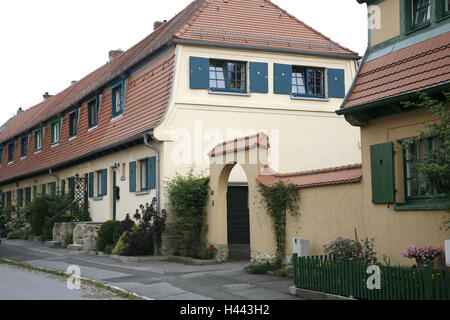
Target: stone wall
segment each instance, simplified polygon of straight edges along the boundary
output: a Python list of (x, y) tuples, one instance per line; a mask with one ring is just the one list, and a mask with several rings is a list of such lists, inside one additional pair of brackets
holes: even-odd
[(54, 224), (53, 231), (53, 241), (60, 242), (66, 242), (69, 235), (72, 239), (68, 244), (71, 244), (73, 240), (72, 235), (75, 227), (75, 223), (73, 222), (58, 222)]
[(96, 244), (98, 236), (98, 232), (102, 224), (103, 223), (85, 222), (79, 222), (75, 223), (75, 227), (73, 231), (73, 238), (74, 244), (84, 245), (84, 250), (96, 250)]

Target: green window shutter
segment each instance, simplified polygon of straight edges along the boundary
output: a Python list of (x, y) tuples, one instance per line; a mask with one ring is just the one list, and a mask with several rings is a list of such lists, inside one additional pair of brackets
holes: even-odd
[(147, 165), (148, 182), (148, 186), (149, 190), (157, 188), (156, 187), (156, 157), (150, 157), (152, 158), (148, 158)]
[(130, 162), (129, 165), (129, 191), (132, 192), (136, 192), (136, 162)]
[(412, 0), (404, 0), (405, 4), (405, 27), (406, 31), (410, 31), (412, 28)]
[(102, 174), (101, 189), (102, 195), (107, 195), (107, 173), (108, 175), (107, 169), (103, 169), (105, 170), (102, 170)]
[(1, 193), (1, 206), (2, 208), (5, 207), (5, 193)]
[(56, 183), (50, 183), (49, 188), (50, 186), (50, 195), (53, 197), (57, 196), (56, 195)]
[(268, 64), (264, 63), (250, 62), (250, 90), (251, 92), (262, 93), (268, 93)]
[(384, 144), (373, 145), (370, 147), (371, 165), (372, 191), (372, 202), (376, 204), (385, 204), (394, 203), (395, 194), (394, 179), (394, 157), (393, 142), (383, 143)]
[(45, 196), (46, 194), (46, 185), (44, 184), (43, 183), (41, 187), (42, 189), (42, 196)]
[(37, 186), (33, 186), (33, 197), (36, 198), (37, 196)]
[(18, 192), (18, 200), (17, 202), (18, 206), (22, 207), (23, 205), (23, 189), (19, 189)]
[(292, 94), (292, 65), (278, 64), (274, 64), (274, 93), (279, 94)]
[(205, 58), (194, 57), (190, 57), (190, 89), (209, 89), (209, 59)]
[(327, 70), (328, 78), (328, 97), (333, 98), (344, 98), (346, 93), (345, 88), (345, 71), (342, 69), (329, 69)]
[(88, 176), (88, 194), (90, 198), (93, 198), (94, 196), (94, 172), (90, 172)]

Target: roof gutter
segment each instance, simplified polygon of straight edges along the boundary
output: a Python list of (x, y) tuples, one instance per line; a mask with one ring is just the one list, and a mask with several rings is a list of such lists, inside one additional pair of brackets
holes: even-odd
[(59, 186), (60, 180), (59, 176), (57, 176), (57, 175), (53, 173), (52, 169), (49, 169), (49, 175), (55, 178), (56, 180), (56, 190), (59, 190)]
[(339, 53), (333, 53), (310, 51), (304, 50), (300, 50), (281, 48), (274, 48), (258, 46), (246, 45), (232, 44), (216, 42), (201, 41), (193, 40), (177, 39), (173, 39), (173, 42), (177, 44), (193, 45), (214, 47), (232, 49), (238, 49), (258, 51), (268, 52), (297, 54), (314, 56), (335, 58), (344, 59), (360, 60), (362, 57), (358, 55)]

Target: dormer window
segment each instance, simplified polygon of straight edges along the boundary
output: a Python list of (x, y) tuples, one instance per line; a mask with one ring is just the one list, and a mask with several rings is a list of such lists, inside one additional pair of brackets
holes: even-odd
[(51, 123), (51, 144), (53, 145), (59, 143), (60, 139), (60, 121), (58, 120), (56, 121)]
[(120, 83), (113, 87), (112, 87), (111, 91), (112, 109), (112, 116), (115, 117), (121, 114), (122, 114), (124, 108), (123, 89), (123, 83)]
[(412, 0), (413, 4), (412, 11), (412, 26), (413, 28), (418, 27), (425, 24), (430, 20), (431, 12), (430, 4), (430, 0)]
[(209, 75), (209, 85), (211, 90), (216, 91), (225, 91), (246, 92), (246, 63), (242, 62), (228, 61), (210, 60)]
[(77, 109), (69, 113), (69, 138), (75, 137), (77, 135), (78, 119), (78, 111)]
[(99, 109), (99, 99), (98, 97), (88, 102), (88, 128), (90, 129), (97, 126), (98, 125)]
[(35, 131), (35, 151), (40, 151), (42, 148), (43, 133), (43, 129), (41, 128)]
[(26, 156), (27, 155), (28, 143), (28, 135), (24, 136), (20, 139), (21, 149), (21, 156), (22, 158)]
[(8, 162), (13, 162), (14, 158), (15, 145), (15, 141), (9, 144), (8, 145)]

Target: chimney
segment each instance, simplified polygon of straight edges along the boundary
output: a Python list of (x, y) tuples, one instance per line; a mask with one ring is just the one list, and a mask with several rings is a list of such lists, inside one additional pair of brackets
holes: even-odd
[(109, 51), (109, 61), (111, 61), (124, 52), (120, 49), (117, 50), (113, 50)]
[(20, 115), (24, 113), (23, 109), (20, 107), (19, 106), (17, 113), (17, 115)]
[(163, 20), (165, 21), (158, 21), (154, 22), (154, 31), (156, 30), (167, 22), (167, 20)]
[(76, 80), (72, 80), (74, 81), (71, 81), (71, 85), (75, 84), (76, 83), (78, 82)]
[(50, 98), (51, 97), (53, 96), (51, 95), (47, 92), (45, 92), (45, 94), (43, 96), (44, 101)]

